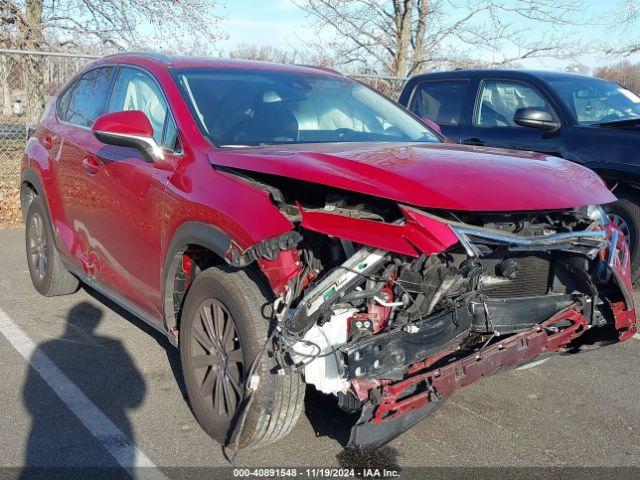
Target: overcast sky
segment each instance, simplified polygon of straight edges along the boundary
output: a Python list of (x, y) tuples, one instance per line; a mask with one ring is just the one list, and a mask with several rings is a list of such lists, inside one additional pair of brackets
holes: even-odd
[[(241, 43), (260, 45), (272, 45), (283, 48), (299, 48), (301, 41), (313, 40), (315, 34), (312, 17), (310, 18), (295, 5), (292, 0), (227, 0), (226, 19), (222, 25), (222, 29), (229, 37), (219, 45), (224, 52)], [(584, 13), (589, 22), (582, 30), (583, 40), (587, 44), (611, 37), (611, 24), (616, 20), (613, 13), (616, 2), (599, 0), (589, 0), (587, 9)], [(534, 59), (520, 63), (527, 68), (560, 69), (571, 63), (572, 60)], [(611, 63), (620, 59), (597, 55), (587, 55), (576, 60), (590, 67), (594, 67)], [(619, 32), (620, 38), (632, 34), (640, 36), (640, 32)]]

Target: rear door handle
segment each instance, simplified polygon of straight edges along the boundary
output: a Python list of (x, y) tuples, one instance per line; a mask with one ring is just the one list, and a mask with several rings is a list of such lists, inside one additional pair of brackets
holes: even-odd
[(84, 168), (90, 175), (94, 175), (98, 173), (100, 168), (100, 164), (93, 155), (88, 155), (82, 160), (82, 164)]
[(476, 137), (472, 137), (474, 138), (469, 138), (462, 140), (462, 143), (467, 145), (480, 146), (485, 146), (486, 144), (484, 141)]

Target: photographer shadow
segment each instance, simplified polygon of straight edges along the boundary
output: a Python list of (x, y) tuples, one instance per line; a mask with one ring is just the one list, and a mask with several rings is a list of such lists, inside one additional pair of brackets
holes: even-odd
[[(19, 477), (23, 479), (46, 478), (131, 478), (121, 465), (133, 467), (136, 463), (135, 433), (128, 412), (140, 406), (146, 395), (145, 381), (123, 344), (118, 339), (98, 334), (96, 330), (103, 317), (103, 310), (84, 300), (73, 306), (67, 314), (64, 333), (59, 337), (39, 344), (32, 356), (22, 393), (24, 405), (31, 417), (31, 427), (25, 451), (24, 468)], [(83, 411), (76, 411), (88, 405), (82, 396), (74, 392), (76, 386), (97, 409), (87, 408)], [(108, 445), (116, 446), (119, 458), (117, 462), (108, 449)], [(103, 437), (95, 427), (107, 425)], [(59, 370), (73, 385), (56, 374), (55, 369)], [(58, 395), (62, 390), (64, 401)], [(108, 425), (109, 421), (118, 429)], [(104, 419), (98, 411), (109, 419)]]

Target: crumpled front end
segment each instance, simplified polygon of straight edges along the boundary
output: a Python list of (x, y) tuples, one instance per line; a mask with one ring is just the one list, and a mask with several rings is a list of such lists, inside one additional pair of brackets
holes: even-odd
[(277, 297), (273, 308), (279, 324), (272, 351), (282, 369), (298, 369), (319, 391), (336, 396), (342, 409), (362, 414), (352, 431), (350, 443), (368, 449), (377, 448), (417, 422), (456, 390), (498, 370), (532, 360), (540, 354), (560, 351), (575, 352), (625, 340), (637, 332), (629, 269), (629, 251), (622, 234), (598, 206), (539, 212), (487, 212), (434, 211), (330, 192), (321, 204), (309, 197), (293, 202), (278, 191), (273, 200), (296, 227), (292, 232), (247, 251), (232, 253), (238, 263), (246, 263), (248, 257), (256, 259)]

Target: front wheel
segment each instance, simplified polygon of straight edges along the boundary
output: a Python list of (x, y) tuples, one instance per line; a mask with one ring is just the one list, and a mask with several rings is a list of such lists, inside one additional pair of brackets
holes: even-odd
[[(204, 271), (196, 278), (187, 295), (180, 326), (180, 351), (184, 380), (194, 415), (204, 430), (221, 444), (229, 444), (231, 430), (239, 419), (236, 413), (245, 396), (244, 386), (249, 368), (265, 344), (273, 326), (271, 319), (263, 315), (265, 305), (270, 303), (269, 294), (259, 276), (251, 270), (237, 270), (226, 267), (213, 267)], [(303, 409), (305, 387), (300, 376), (294, 373), (280, 375), (274, 374), (274, 365), (268, 351), (262, 355), (256, 372), (259, 376), (259, 383), (249, 408), (238, 445), (242, 448), (270, 443), (287, 435), (293, 428)]]
[(634, 284), (639, 280), (640, 276), (640, 198), (625, 192), (620, 193), (616, 193), (619, 200), (606, 206), (605, 209), (611, 221), (619, 227), (624, 235), (629, 245), (631, 259), (631, 277)]

